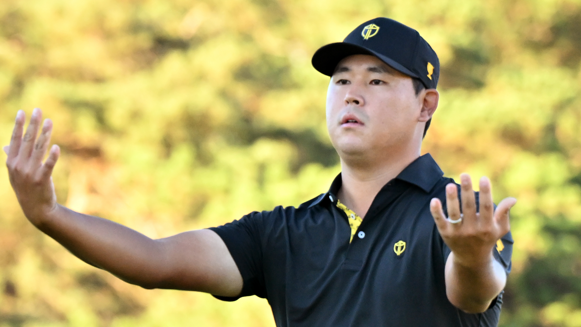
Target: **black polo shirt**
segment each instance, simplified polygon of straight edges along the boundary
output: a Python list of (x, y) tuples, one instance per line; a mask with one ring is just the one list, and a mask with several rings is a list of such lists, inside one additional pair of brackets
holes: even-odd
[[(347, 214), (336, 206), (338, 190), (341, 186), (341, 175), (337, 176), (328, 192), (297, 207), (276, 207), (273, 211), (253, 212), (234, 222), (212, 229), (224, 240), (240, 271), (244, 282), (240, 296), (256, 295), (267, 299), (272, 309), (277, 326), (301, 327), (380, 326), (408, 327), (419, 326), (465, 327), (470, 326), (497, 326), (502, 302), (502, 293), (493, 303), (487, 311), (481, 314), (467, 314), (454, 307), (447, 299), (444, 280), (445, 264), (450, 250), (442, 240), (429, 210), (430, 199), (437, 197), (445, 204), (445, 186), (453, 180), (446, 177), (429, 154), (418, 158), (382, 188), (373, 201), (351, 244)], [(504, 248), (500, 253), (494, 248), (494, 255), (509, 274), (513, 240), (509, 232), (503, 239)], [(236, 301), (238, 297), (220, 299)]]

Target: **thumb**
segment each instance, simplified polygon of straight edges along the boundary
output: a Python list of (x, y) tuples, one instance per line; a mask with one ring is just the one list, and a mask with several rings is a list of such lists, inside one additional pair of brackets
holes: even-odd
[(3, 149), (6, 154), (7, 156), (9, 151), (10, 146), (4, 146)]
[(509, 220), (510, 210), (516, 203), (518, 199), (510, 197), (502, 200), (498, 205), (495, 211), (494, 216), (495, 220), (502, 228), (504, 233), (508, 233), (510, 229), (510, 222)]

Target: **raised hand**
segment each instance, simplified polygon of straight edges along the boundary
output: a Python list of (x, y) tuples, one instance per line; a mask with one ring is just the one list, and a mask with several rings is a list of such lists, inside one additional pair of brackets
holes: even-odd
[(191, 231), (159, 240), (154, 240), (131, 229), (108, 220), (75, 212), (57, 203), (51, 175), (59, 156), (60, 151), (57, 145), (51, 147), (47, 160), (42, 162), (49, 146), (53, 123), (48, 119), (44, 121), (40, 135), (38, 135), (42, 119), (42, 112), (35, 108), (24, 136), (25, 112), (18, 112), (10, 146), (3, 147), (8, 156), (7, 163), (11, 183), (25, 215), (35, 226), (65, 247), (72, 253), (84, 261), (108, 271), (128, 282), (148, 288), (165, 288), (201, 291), (224, 296), (237, 296), (243, 288), (243, 280), (235, 262), (222, 239), (214, 232), (210, 230)]
[(53, 145), (44, 164), (43, 159), (47, 151), (50, 141), (52, 129), (52, 120), (46, 119), (42, 125), (42, 130), (37, 139), (38, 132), (42, 121), (42, 113), (40, 109), (34, 109), (28, 127), (23, 137), (23, 131), (26, 118), (24, 111), (18, 111), (13, 132), (9, 146), (5, 146), (4, 150), (7, 155), (6, 164), (8, 168), (10, 181), (19, 202), (25, 215), (34, 225), (39, 226), (42, 217), (46, 216), (58, 207), (51, 175), (60, 153), (59, 146)]
[(480, 187), (479, 210), (477, 210), (476, 202), (471, 180), (469, 175), (461, 174), (461, 211), (456, 184), (450, 184), (446, 185), (446, 198), (448, 210), (448, 218), (444, 214), (440, 200), (432, 199), (430, 206), (431, 211), (438, 229), (444, 241), (452, 251), (447, 260), (445, 270), (446, 293), (449, 301), (458, 308), (466, 312), (473, 313), (483, 312), (488, 309), (490, 304), (505, 286), (507, 275), (502, 265), (494, 259), (492, 250), (496, 242), (510, 231), (509, 210), (517, 201), (513, 198), (507, 198), (501, 201), (495, 211), (493, 205), (490, 181), (484, 176), (480, 181)]
[(446, 185), (446, 193), (448, 217), (443, 212), (441, 202), (437, 199), (432, 200), (430, 208), (438, 229), (445, 242), (455, 255), (455, 259), (466, 265), (478, 264), (491, 259), (493, 247), (500, 238), (509, 232), (510, 228), (509, 217), (509, 210), (517, 201), (513, 198), (507, 198), (501, 201), (495, 211), (493, 204), (491, 186), (488, 178), (482, 177), (480, 181), (479, 213), (477, 209), (471, 178), (467, 173), (460, 176), (461, 186), (462, 211), (460, 207), (456, 184), (450, 184)]

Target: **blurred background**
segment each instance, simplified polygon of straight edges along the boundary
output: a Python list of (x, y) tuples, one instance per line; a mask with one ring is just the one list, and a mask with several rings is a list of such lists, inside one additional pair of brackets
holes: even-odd
[[(431, 152), (448, 176), (458, 179), (460, 172), (488, 176), (493, 180), (495, 202), (512, 195), (520, 200), (512, 212), (512, 231), (516, 242), (500, 325), (505, 327), (544, 326), (581, 327), (581, 0), (409, 0), (405, 1), (259, 0), (197, 1), (173, 0), (55, 0), (33, 1), (0, 1), (0, 141), (8, 145), (16, 110), (24, 109), (28, 116), (36, 106), (55, 122), (53, 141), (62, 147), (62, 155), (53, 176), (60, 202), (73, 209), (123, 223), (153, 238), (170, 236), (178, 232), (223, 224), (254, 210), (266, 210), (278, 205), (295, 206), (325, 191), (341, 168), (326, 133), (324, 108), (328, 78), (316, 72), (309, 63), (313, 52), (324, 44), (341, 40), (357, 25), (376, 16), (389, 16), (419, 30), (440, 56), (442, 70), (440, 82), (441, 102), (424, 143), (423, 152)], [(20, 211), (5, 171), (0, 178), (0, 326), (275, 326), (267, 301), (252, 296), (233, 303), (220, 302), (209, 295), (186, 292), (140, 289), (81, 262), (29, 224)]]

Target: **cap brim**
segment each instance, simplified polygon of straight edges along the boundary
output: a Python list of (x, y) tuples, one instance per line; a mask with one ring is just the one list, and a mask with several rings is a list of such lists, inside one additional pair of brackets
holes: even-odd
[(332, 43), (324, 46), (315, 52), (312, 59), (312, 64), (315, 69), (321, 73), (328, 76), (332, 76), (338, 63), (345, 58), (352, 55), (361, 54), (373, 55), (381, 60), (393, 68), (403, 73), (412, 77), (418, 77), (417, 75), (393, 60), (376, 52), (360, 46), (348, 43), (339, 42), (337, 43)]

